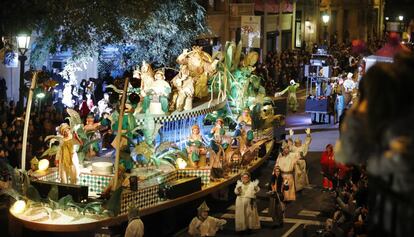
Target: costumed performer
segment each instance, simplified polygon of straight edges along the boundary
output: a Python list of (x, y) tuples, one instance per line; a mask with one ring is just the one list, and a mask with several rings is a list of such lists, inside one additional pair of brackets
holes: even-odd
[(191, 134), (187, 142), (187, 149), (188, 157), (193, 161), (195, 166), (197, 167), (199, 166), (200, 156), (200, 152), (203, 152), (204, 150), (202, 147), (203, 143), (202, 142), (202, 137), (200, 133), (200, 129), (198, 125), (193, 125), (191, 128)]
[(235, 231), (242, 231), (260, 229), (260, 221), (257, 208), (256, 199), (256, 195), (260, 189), (258, 185), (259, 180), (251, 181), (251, 175), (247, 172), (242, 172), (241, 179), (237, 183), (234, 191), (237, 196), (236, 200), (235, 209)]
[(296, 112), (298, 107), (298, 105), (296, 93), (297, 89), (300, 85), (301, 84), (297, 83), (293, 80), (292, 81), (291, 79), (290, 84), (287, 88), (280, 92), (276, 92), (274, 97), (278, 97), (288, 92), (288, 95), (287, 100), (289, 108), (292, 112)]
[(294, 153), (290, 151), (290, 148), (287, 143), (283, 142), (282, 145), (282, 151), (279, 155), (276, 161), (276, 166), (279, 166), (280, 168), (283, 179), (284, 184), (286, 187), (283, 192), (284, 196), (284, 201), (292, 201), (296, 200), (295, 188), (294, 175), (294, 169), (296, 162), (300, 159), (300, 155), (298, 153)]
[(139, 213), (139, 211), (137, 207), (131, 207), (128, 211), (128, 225), (125, 232), (125, 237), (143, 237), (144, 235), (144, 224), (140, 218)]
[(197, 212), (198, 212), (197, 216), (193, 218), (189, 226), (188, 231), (189, 234), (194, 237), (215, 236), (216, 236), (217, 231), (223, 228), (223, 227), (227, 222), (226, 220), (222, 219), (215, 218), (208, 215), (209, 209), (205, 201), (198, 207)]
[(71, 128), (67, 123), (63, 123), (58, 127), (58, 131), (63, 137), (62, 142), (61, 142), (56, 156), (56, 160), (58, 160), (59, 168), (58, 167), (59, 172), (59, 176), (62, 183), (66, 183), (77, 184), (77, 178), (80, 173), (79, 160), (75, 148), (75, 144), (81, 144), (82, 142), (76, 138), (76, 135), (72, 133)]

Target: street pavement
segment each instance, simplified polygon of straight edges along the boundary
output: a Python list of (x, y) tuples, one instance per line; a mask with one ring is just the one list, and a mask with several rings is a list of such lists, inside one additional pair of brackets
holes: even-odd
[[(213, 207), (210, 213), (214, 217), (226, 219), (228, 223), (216, 235), (220, 237), (247, 236), (275, 236), (290, 237), (318, 236), (317, 230), (322, 228), (324, 223), (333, 213), (335, 206), (334, 198), (331, 193), (322, 191), (322, 181), (321, 170), (319, 160), (327, 144), (334, 144), (339, 135), (338, 129), (338, 125), (328, 124), (312, 124), (309, 114), (304, 113), (304, 100), (305, 102), (304, 90), (298, 92), (299, 103), (300, 105), (297, 113), (288, 113), (286, 121), (286, 133), (288, 134), (289, 129), (293, 129), (295, 134), (294, 136), (298, 136), (303, 140), (305, 136), (305, 128), (311, 128), (312, 141), (306, 158), (308, 173), (310, 184), (307, 188), (297, 193), (297, 200), (287, 205), (283, 227), (277, 228), (272, 228), (271, 224), (272, 220), (268, 214), (268, 203), (266, 183), (270, 182), (270, 177), (276, 157), (269, 161), (254, 178), (258, 178), (260, 182), (261, 190), (258, 195), (258, 206), (262, 229), (247, 234), (242, 234), (234, 232), (234, 200), (228, 201), (226, 204), (220, 203), (225, 207), (220, 209), (213, 200), (208, 200)], [(178, 237), (188, 236), (186, 227), (174, 235)], [(282, 97), (278, 100), (286, 99)]]

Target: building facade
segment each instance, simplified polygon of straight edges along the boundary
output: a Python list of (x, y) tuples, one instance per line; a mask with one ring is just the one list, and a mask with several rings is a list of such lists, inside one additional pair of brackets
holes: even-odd
[[(216, 37), (223, 45), (226, 41), (233, 40), (240, 41), (241, 21), (242, 16), (261, 16), (261, 48), (263, 52), (289, 49), (308, 48), (314, 43), (348, 43), (355, 39), (361, 39), (367, 41), (382, 37), (384, 29), (384, 21), (383, 16), (385, 0), (243, 0), (210, 0), (208, 1), (201, 1), (207, 12), (207, 21), (212, 31), (212, 37)], [(328, 15), (329, 19), (325, 24), (322, 20), (322, 15)]]

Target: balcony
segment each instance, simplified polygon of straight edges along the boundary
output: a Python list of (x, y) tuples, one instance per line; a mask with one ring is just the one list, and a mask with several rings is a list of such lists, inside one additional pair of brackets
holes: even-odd
[(255, 4), (253, 3), (232, 3), (234, 4), (230, 4), (230, 17), (239, 17), (243, 15), (254, 15), (254, 8)]

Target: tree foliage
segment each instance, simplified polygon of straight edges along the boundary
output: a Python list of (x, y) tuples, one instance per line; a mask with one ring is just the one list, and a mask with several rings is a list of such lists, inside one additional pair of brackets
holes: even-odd
[(82, 57), (96, 55), (97, 51), (107, 45), (112, 45), (117, 47), (122, 59), (119, 66), (128, 69), (145, 59), (160, 66), (170, 64), (183, 48), (190, 46), (191, 41), (201, 33), (206, 32), (205, 11), (195, 0), (70, 0), (63, 1), (59, 0), (4, 0), (8, 9), (2, 8), (1, 12), (0, 34), (7, 36), (15, 35), (23, 29), (37, 32), (39, 36), (32, 51), (31, 60), (32, 65), (37, 61), (44, 61), (49, 54), (70, 49), (72, 58), (76, 60)]

